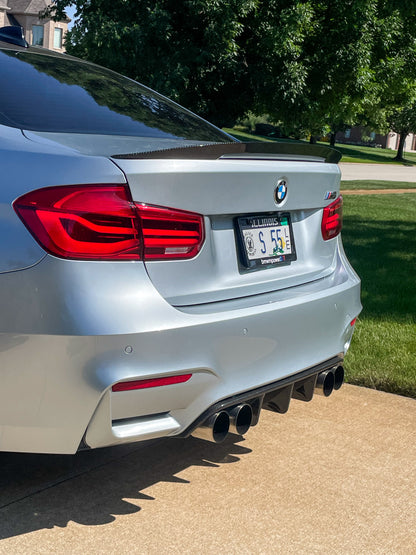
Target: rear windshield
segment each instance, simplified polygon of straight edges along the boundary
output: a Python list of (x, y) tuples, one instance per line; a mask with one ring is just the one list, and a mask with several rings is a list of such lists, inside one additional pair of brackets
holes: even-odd
[(114, 135), (211, 142), (230, 142), (230, 137), (190, 112), (138, 83), (105, 69), (80, 61), (35, 53), (0, 50), (0, 124), (37, 132), (68, 133)]

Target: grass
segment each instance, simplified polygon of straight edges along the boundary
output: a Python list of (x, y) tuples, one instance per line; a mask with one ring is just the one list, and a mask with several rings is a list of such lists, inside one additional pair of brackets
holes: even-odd
[(223, 128), (223, 130), (242, 142), (303, 142), (292, 139), (282, 139), (266, 137), (261, 135), (257, 135), (243, 131), (242, 129), (236, 128)]
[(347, 380), (351, 383), (409, 396), (416, 398), (416, 297), (415, 293), (416, 279), (416, 195), (350, 196), (344, 199), (345, 216), (343, 234), (343, 242), (349, 259), (362, 280), (362, 300), (364, 308), (357, 324), (351, 348), (346, 359)]
[(350, 181), (341, 181), (341, 189), (348, 190), (365, 190), (388, 189), (416, 189), (416, 182), (394, 182), (390, 181), (370, 180), (352, 180)]
[[(364, 163), (411, 165), (416, 164), (416, 152), (405, 152), (405, 162), (398, 162), (393, 160), (396, 155), (396, 151), (388, 149), (375, 148), (362, 146), (336, 144), (335, 148), (342, 153), (342, 158), (341, 162)], [(287, 139), (273, 139), (269, 137), (265, 137), (245, 132), (238, 128), (224, 128), (224, 131), (232, 135), (239, 140), (244, 142), (251, 141), (259, 142), (263, 141), (270, 142), (276, 142), (287, 141)], [(320, 143), (324, 145), (329, 143)]]
[(383, 164), (387, 163), (391, 164), (408, 165), (416, 164), (416, 152), (407, 152), (404, 154), (405, 158), (405, 162), (398, 162), (393, 160), (396, 155), (396, 150), (377, 148), (349, 145), (344, 145), (336, 144), (335, 148), (342, 153), (342, 158), (341, 162), (360, 163), (372, 163)]
[[(346, 253), (362, 281), (362, 294), (363, 310), (358, 320), (351, 347), (345, 360), (348, 383), (359, 385), (416, 398), (416, 195), (407, 194), (391, 195), (348, 196), (344, 198), (344, 219), (343, 240)], [(346, 145), (335, 145), (343, 155), (342, 162), (381, 163), (394, 163), (395, 151)], [(416, 183), (366, 180), (341, 182), (341, 188), (346, 189), (397, 189), (416, 188)], [(271, 139), (246, 133), (240, 130), (229, 129), (225, 130), (242, 141), (274, 141)], [(416, 153), (406, 153), (406, 165), (416, 163)]]

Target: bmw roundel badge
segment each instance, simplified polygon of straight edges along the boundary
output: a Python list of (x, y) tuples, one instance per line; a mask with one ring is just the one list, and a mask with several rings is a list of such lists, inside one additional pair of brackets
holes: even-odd
[(275, 190), (275, 200), (277, 204), (279, 204), (283, 202), (287, 196), (287, 185), (286, 180), (282, 180), (284, 179), (278, 181), (277, 186)]

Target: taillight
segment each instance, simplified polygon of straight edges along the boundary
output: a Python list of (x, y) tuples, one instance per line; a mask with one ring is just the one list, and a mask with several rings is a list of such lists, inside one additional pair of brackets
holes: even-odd
[(129, 198), (127, 189), (122, 185), (93, 185), (91, 186), (68, 186), (44, 188), (27, 193), (14, 202), (14, 208), (31, 233), (44, 249), (54, 255), (63, 258), (112, 260), (141, 258), (141, 244), (134, 205)]
[(331, 239), (335, 237), (340, 233), (342, 228), (343, 214), (343, 199), (341, 195), (332, 203), (324, 208), (321, 227), (322, 232), (322, 236), (325, 241)]
[(197, 214), (176, 210), (140, 204), (136, 204), (137, 210), (140, 218), (141, 230), (143, 235), (144, 253), (144, 259), (149, 260), (174, 259), (181, 259), (192, 258), (199, 252), (204, 240), (204, 232), (203, 217)]
[(13, 205), (17, 213), (33, 236), (46, 251), (58, 257), (70, 259), (107, 260), (143, 260), (184, 259), (194, 257), (199, 251), (203, 243), (204, 235), (203, 217), (197, 214), (167, 208), (142, 205), (133, 203), (127, 187), (123, 185), (75, 185), (44, 188), (26, 194), (16, 200)]

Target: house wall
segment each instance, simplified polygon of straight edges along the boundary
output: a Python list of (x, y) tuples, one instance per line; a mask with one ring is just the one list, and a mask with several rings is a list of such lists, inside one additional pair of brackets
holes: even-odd
[(7, 18), (6, 16), (7, 8), (8, 10), (7, 6), (3, 0), (0, 0), (0, 27), (7, 26), (8, 24)]
[[(416, 135), (414, 134), (409, 134), (406, 139), (405, 143), (405, 147), (404, 147), (406, 151), (412, 151), (416, 150)], [(397, 149), (399, 141), (399, 136), (397, 133), (391, 132), (388, 135), (388, 144), (387, 148), (396, 149)]]
[[(67, 23), (61, 22), (56, 22), (49, 20), (45, 25), (45, 33), (44, 44), (46, 48), (52, 49), (56, 51), (62, 52), (66, 51), (63, 45), (68, 26)], [(62, 47), (58, 48), (54, 46), (54, 29), (62, 29)]]
[[(363, 141), (364, 128), (360, 127), (354, 127), (344, 132), (338, 132), (336, 136), (336, 141), (343, 144), (364, 144), (367, 142), (369, 146), (378, 146), (382, 148), (386, 148), (396, 150), (399, 142), (399, 136), (397, 133), (391, 132), (385, 135), (374, 133), (369, 142), (367, 141)], [(409, 134), (406, 139), (405, 146), (405, 151), (412, 151), (416, 150), (416, 134)], [(368, 134), (367, 130), (366, 134)]]
[[(52, 20), (39, 17), (39, 12), (47, 7), (48, 3), (47, 1), (40, 0), (35, 4), (27, 6), (29, 0), (9, 0), (9, 13), (13, 15), (17, 23), (23, 27), (25, 39), (30, 45), (33, 44), (33, 26), (38, 25), (43, 27), (43, 47), (60, 52), (65, 52), (63, 45), (66, 32), (67, 32), (69, 19), (65, 21), (54, 22)], [(62, 47), (58, 48), (54, 46), (54, 34), (55, 28), (62, 29)], [(1, 21), (1, 10), (0, 12), (0, 23)], [(2, 1), (6, 0), (0, 0), (0, 6)], [(7, 21), (5, 24), (8, 25)]]
[(54, 29), (58, 28), (62, 29), (63, 41), (67, 30), (67, 23), (63, 22), (55, 22), (50, 20), (40, 19), (37, 15), (13, 14), (24, 29), (25, 40), (30, 44), (33, 44), (33, 26), (36, 25), (43, 26), (44, 30), (43, 47), (61, 52), (65, 51), (64, 47), (58, 48), (54, 48)]

